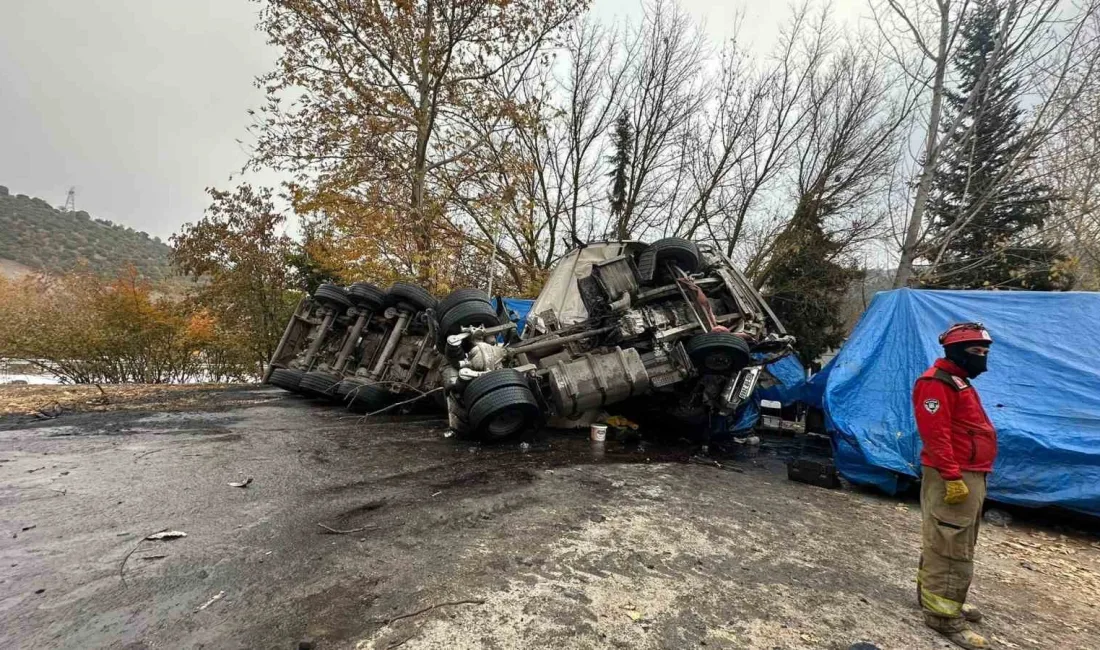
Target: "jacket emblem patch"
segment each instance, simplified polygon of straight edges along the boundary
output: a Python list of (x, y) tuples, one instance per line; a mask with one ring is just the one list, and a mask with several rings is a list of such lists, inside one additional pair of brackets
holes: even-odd
[(925, 410), (931, 414), (935, 414), (939, 410), (940, 406), (939, 400), (934, 398), (926, 399), (923, 403)]

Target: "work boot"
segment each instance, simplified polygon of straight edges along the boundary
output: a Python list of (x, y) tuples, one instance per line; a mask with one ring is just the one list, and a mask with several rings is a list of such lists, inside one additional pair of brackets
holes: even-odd
[(970, 629), (962, 618), (945, 618), (926, 614), (925, 621), (928, 626), (938, 632), (956, 645), (967, 650), (985, 650), (992, 647), (987, 639)]
[(977, 607), (969, 604), (963, 604), (962, 607), (961, 614), (965, 620), (971, 623), (980, 623), (983, 619), (983, 614)]
[(951, 633), (941, 633), (957, 646), (970, 650), (984, 650), (992, 647), (988, 640), (976, 632), (967, 627), (959, 631)]

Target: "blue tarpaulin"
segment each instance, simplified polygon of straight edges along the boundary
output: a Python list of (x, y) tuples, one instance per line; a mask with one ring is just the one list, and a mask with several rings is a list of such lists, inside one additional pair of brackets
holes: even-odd
[(499, 314), (501, 301), (510, 319), (517, 324), (517, 333), (522, 334), (526, 322), (527, 316), (534, 302), (533, 300), (526, 299), (498, 297), (496, 305)]
[(998, 433), (999, 454), (989, 481), (989, 497), (1003, 502), (1029, 506), (1056, 505), (1100, 516), (1100, 294), (1075, 292), (918, 291), (903, 289), (878, 294), (827, 371), (822, 399), (834, 440), (837, 468), (852, 482), (876, 485), (891, 493), (919, 474), (920, 442), (910, 401), (914, 381), (943, 352), (936, 339), (952, 322), (982, 321), (994, 338), (987, 372), (973, 382)]

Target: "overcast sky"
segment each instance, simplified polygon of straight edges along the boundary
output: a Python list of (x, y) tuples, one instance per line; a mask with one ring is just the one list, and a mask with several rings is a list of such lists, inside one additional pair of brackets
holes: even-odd
[[(254, 26), (259, 5), (245, 0), (0, 0), (0, 185), (62, 206), (69, 186), (76, 186), (77, 209), (166, 238), (185, 222), (197, 219), (206, 205), (205, 186), (228, 187), (248, 156), (236, 140), (246, 138), (247, 108), (258, 106), (263, 97), (252, 85), (253, 77), (269, 70), (276, 57)], [(762, 49), (774, 38), (777, 23), (788, 13), (783, 0), (743, 0), (739, 3), (687, 0), (682, 4), (700, 19), (716, 42), (727, 36), (738, 6), (745, 9), (745, 33)], [(602, 19), (637, 16), (641, 8), (640, 0), (595, 0), (594, 10)], [(863, 7), (863, 0), (837, 0), (839, 19), (855, 18)], [(270, 183), (279, 179), (269, 175), (251, 180)]]

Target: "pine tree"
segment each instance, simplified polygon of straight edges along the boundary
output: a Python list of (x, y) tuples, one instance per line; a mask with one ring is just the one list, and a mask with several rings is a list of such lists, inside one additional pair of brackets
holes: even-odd
[[(924, 255), (933, 262), (946, 235), (955, 229), (959, 219), (975, 215), (953, 235), (938, 263), (921, 277), (921, 285), (932, 288), (1020, 288), (1050, 290), (1067, 288), (1073, 281), (1064, 271), (1066, 259), (1058, 245), (1042, 235), (1043, 225), (1055, 215), (1059, 203), (1051, 188), (1033, 178), (1028, 164), (1013, 163), (1028, 145), (1023, 123), (1024, 113), (1018, 103), (1019, 83), (1003, 56), (983, 85), (980, 81), (993, 53), (1004, 12), (997, 0), (981, 0), (962, 26), (963, 43), (952, 61), (960, 83), (946, 97), (947, 124), (965, 108), (967, 112), (958, 128), (950, 134), (941, 163), (934, 176), (929, 206), (931, 245)], [(969, 107), (964, 106), (971, 95), (975, 95)]]
[(845, 335), (841, 306), (847, 291), (854, 281), (862, 278), (863, 272), (837, 259), (843, 247), (824, 231), (823, 222), (833, 208), (820, 198), (822, 192), (810, 190), (802, 196), (790, 223), (777, 239), (772, 257), (765, 271), (764, 279), (766, 298), (779, 320), (797, 340), (796, 349), (804, 363), (811, 363), (828, 350), (839, 346)]
[(613, 169), (608, 175), (612, 180), (609, 198), (612, 215), (617, 218), (621, 218), (626, 208), (627, 188), (630, 167), (632, 162), (631, 155), (633, 147), (634, 135), (628, 114), (624, 111), (615, 121), (612, 145), (615, 151), (608, 161), (613, 165)]

